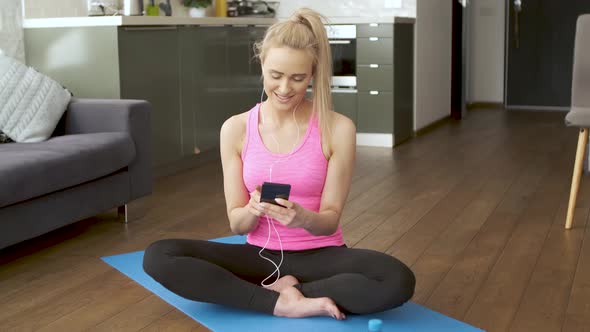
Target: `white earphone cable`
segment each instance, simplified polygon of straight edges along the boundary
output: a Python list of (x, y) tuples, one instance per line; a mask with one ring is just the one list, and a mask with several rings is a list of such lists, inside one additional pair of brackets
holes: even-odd
[[(267, 216), (265, 216), (268, 224), (268, 236), (265, 244), (258, 254), (262, 258), (270, 262), (276, 269), (260, 283), (262, 286), (267, 287), (274, 285), (280, 278), (280, 266), (282, 265), (284, 258), (284, 254), (280, 235), (271, 219)], [(263, 255), (262, 252), (266, 249), (271, 237), (271, 225), (278, 239), (281, 254), (281, 258), (278, 264), (277, 264), (269, 258)], [(295, 150), (300, 138), (300, 129), (295, 116), (295, 113), (299, 105), (299, 102), (295, 107), (292, 114), (293, 115), (293, 119), (297, 129), (297, 137), (289, 154), (284, 158), (279, 158), (272, 163), (269, 169), (269, 182), (272, 182), (272, 172), (274, 165), (280, 162), (284, 162), (289, 160), (295, 151)], [(262, 111), (262, 105), (264, 92), (264, 88), (261, 94), (261, 98), (259, 110), (263, 127), (265, 126), (265, 117)], [(280, 144), (272, 132), (270, 132), (270, 136), (275, 142), (277, 146), (277, 150), (280, 154)], [(276, 272), (277, 276), (275, 281), (270, 284), (265, 284), (266, 281), (272, 277)]]

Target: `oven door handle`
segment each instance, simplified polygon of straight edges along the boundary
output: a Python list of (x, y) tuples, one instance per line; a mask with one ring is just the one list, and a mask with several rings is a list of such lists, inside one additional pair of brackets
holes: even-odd
[(351, 41), (349, 40), (329, 40), (329, 44), (351, 44)]
[(331, 88), (331, 92), (334, 93), (357, 93), (358, 91), (357, 89), (345, 88)]
[[(358, 91), (357, 89), (347, 88), (331, 88), (331, 93), (358, 93)], [(306, 92), (311, 93), (314, 91), (310, 88), (308, 88), (307, 87)]]

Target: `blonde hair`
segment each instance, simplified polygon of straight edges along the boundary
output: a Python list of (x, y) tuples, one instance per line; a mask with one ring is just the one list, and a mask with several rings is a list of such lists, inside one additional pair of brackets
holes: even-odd
[(332, 108), (331, 84), (332, 68), (332, 60), (330, 47), (323, 21), (327, 22), (326, 18), (317, 12), (308, 8), (301, 8), (294, 12), (287, 20), (276, 23), (269, 27), (262, 41), (255, 44), (254, 49), (257, 58), (263, 64), (269, 49), (276, 47), (289, 47), (294, 49), (307, 51), (313, 58), (312, 72), (313, 76), (312, 90), (313, 96), (313, 113), (317, 112), (318, 121), (323, 140), (330, 131), (327, 119)]

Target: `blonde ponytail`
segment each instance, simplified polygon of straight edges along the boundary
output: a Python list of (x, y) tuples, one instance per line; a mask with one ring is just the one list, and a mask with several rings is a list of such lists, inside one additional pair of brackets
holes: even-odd
[(301, 8), (292, 14), (288, 20), (273, 24), (267, 31), (263, 40), (255, 45), (255, 53), (262, 64), (269, 49), (275, 47), (288, 47), (307, 51), (313, 57), (313, 65), (312, 69), (313, 77), (312, 87), (313, 99), (313, 110), (317, 115), (324, 145), (330, 133), (328, 118), (333, 108), (331, 92), (332, 60), (330, 47), (324, 23), (328, 20), (317, 12), (308, 8)]

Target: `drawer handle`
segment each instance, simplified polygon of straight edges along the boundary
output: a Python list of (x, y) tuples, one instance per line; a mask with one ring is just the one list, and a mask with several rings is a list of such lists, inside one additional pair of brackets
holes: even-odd
[(379, 65), (377, 64), (370, 64), (370, 68), (379, 68)]
[(370, 37), (369, 40), (372, 41), (377, 41), (380, 39), (377, 37)]
[(378, 27), (378, 23), (370, 23), (369, 26), (372, 27)]
[(371, 92), (370, 90), (370, 95), (378, 95), (379, 93), (379, 91), (372, 90)]
[(329, 40), (329, 44), (351, 44), (351, 41), (349, 40)]

